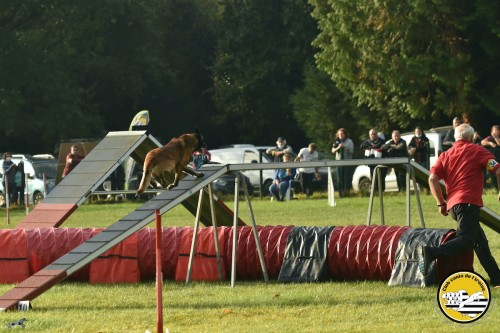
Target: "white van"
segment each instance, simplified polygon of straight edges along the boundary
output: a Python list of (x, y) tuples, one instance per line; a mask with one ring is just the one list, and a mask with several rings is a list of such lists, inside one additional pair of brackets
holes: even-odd
[[(225, 148), (217, 149), (213, 149), (209, 151), (211, 155), (211, 161), (226, 164), (262, 163), (269, 163), (274, 161), (264, 152), (272, 146), (256, 146), (249, 144), (236, 144)], [(265, 195), (274, 178), (274, 170), (251, 170), (243, 172), (250, 180), (256, 192), (260, 192), (260, 185), (263, 184), (263, 194)]]
[[(424, 130), (425, 135), (428, 137), (430, 145), (430, 166), (432, 167), (436, 162), (439, 154), (443, 152), (442, 141), (448, 130), (452, 128), (452, 126), (444, 126), (437, 128), (428, 130)], [(371, 182), (370, 170), (367, 165), (357, 166), (353, 175), (352, 184), (353, 190), (365, 194), (370, 194)], [(392, 191), (398, 191), (395, 173), (393, 169), (390, 170), (385, 179), (385, 191), (389, 192)], [(405, 140), (407, 144), (409, 144), (415, 132), (401, 133), (401, 138)]]

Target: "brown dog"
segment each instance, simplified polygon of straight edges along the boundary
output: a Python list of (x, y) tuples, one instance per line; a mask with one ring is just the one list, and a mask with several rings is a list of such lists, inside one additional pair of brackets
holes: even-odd
[[(198, 178), (203, 177), (203, 173), (194, 171), (190, 168), (186, 167), (189, 162), (194, 151), (201, 151), (204, 145), (204, 142), (198, 129), (195, 129), (195, 133), (189, 134), (184, 134), (178, 137), (174, 138), (163, 147), (154, 149), (148, 152), (145, 159), (143, 169), (143, 174), (140, 185), (137, 191), (137, 195), (141, 193), (148, 188), (152, 177), (157, 178), (160, 182), (162, 187), (169, 190), (177, 186), (183, 171)], [(173, 183), (167, 185), (165, 174), (175, 172), (175, 178)]]

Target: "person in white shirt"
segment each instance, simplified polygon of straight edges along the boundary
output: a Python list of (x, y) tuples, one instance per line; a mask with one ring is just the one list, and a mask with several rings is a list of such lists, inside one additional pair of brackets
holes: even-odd
[[(315, 176), (317, 180), (321, 179), (318, 168), (299, 168), (300, 180), (302, 192), (306, 194), (306, 197), (310, 197), (313, 193), (313, 180)], [(315, 143), (310, 143), (307, 148), (302, 148), (294, 161), (318, 161), (318, 154)]]

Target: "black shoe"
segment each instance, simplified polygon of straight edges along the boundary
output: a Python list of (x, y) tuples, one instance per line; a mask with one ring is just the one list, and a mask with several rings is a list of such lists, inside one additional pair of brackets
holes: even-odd
[(430, 266), (433, 259), (430, 253), (430, 247), (424, 246), (421, 247), (421, 252), (419, 262), (418, 264), (419, 270), (424, 276), (428, 275)]

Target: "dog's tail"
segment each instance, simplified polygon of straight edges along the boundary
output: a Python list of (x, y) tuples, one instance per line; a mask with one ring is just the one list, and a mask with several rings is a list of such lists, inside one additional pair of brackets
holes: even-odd
[(136, 196), (144, 192), (148, 187), (150, 183), (152, 176), (152, 172), (151, 159), (146, 156), (146, 157), (143, 168), (143, 173), (139, 188), (137, 189)]

